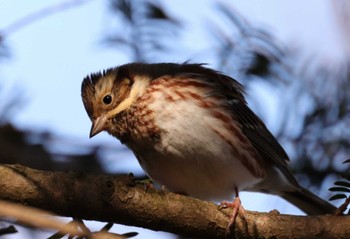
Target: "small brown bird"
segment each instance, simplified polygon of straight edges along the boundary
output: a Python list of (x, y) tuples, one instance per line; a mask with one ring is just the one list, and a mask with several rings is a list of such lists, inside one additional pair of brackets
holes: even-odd
[(242, 190), (268, 193), (278, 195), (295, 205), (308, 214), (314, 215), (334, 212), (335, 207), (299, 185), (287, 165), (289, 160), (287, 154), (263, 123), (248, 107), (244, 98), (242, 85), (235, 80), (214, 70), (205, 67), (201, 64), (181, 64), (167, 63), (153, 64), (131, 63), (87, 76), (82, 82), (82, 97), (85, 108), (92, 122), (90, 138), (104, 130), (117, 138), (133, 151), (143, 169), (151, 178), (171, 191), (206, 200), (226, 200), (236, 196), (233, 206), (237, 213), (239, 201), (238, 192)]

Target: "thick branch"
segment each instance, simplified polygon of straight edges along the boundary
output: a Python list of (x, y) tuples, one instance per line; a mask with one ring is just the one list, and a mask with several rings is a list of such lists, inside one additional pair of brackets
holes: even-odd
[[(59, 215), (91, 220), (105, 221), (143, 227), (155, 230), (167, 231), (186, 236), (205, 238), (225, 238), (225, 229), (229, 220), (230, 210), (218, 210), (215, 204), (167, 192), (150, 189), (146, 191), (143, 186), (135, 184), (132, 176), (125, 175), (121, 176), (97, 175), (74, 172), (51, 172), (35, 170), (19, 165), (0, 165), (0, 199), (8, 200), (51, 211)], [(238, 219), (233, 234), (238, 238), (323, 238), (350, 238), (350, 217), (326, 216), (311, 217), (282, 215), (275, 213), (259, 213), (246, 211), (244, 220)]]

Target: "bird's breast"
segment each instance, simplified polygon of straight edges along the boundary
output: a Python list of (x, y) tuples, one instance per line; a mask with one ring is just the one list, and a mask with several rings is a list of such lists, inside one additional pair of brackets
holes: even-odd
[(233, 194), (235, 186), (242, 189), (261, 181), (264, 171), (254, 158), (254, 153), (250, 144), (242, 134), (240, 130), (230, 115), (216, 98), (206, 98), (196, 89), (191, 88), (185, 89), (168, 87), (164, 89), (155, 87), (138, 103), (129, 119), (130, 134), (133, 138), (128, 143), (129, 147), (134, 151), (142, 167), (149, 176), (172, 191), (183, 193), (203, 199), (227, 199)]

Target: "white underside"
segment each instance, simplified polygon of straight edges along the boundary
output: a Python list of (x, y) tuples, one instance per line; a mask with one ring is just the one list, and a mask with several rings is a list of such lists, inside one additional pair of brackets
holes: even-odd
[(262, 179), (254, 177), (242, 163), (232, 153), (229, 144), (225, 141), (211, 129), (213, 125), (222, 126), (221, 122), (206, 112), (207, 109), (200, 108), (195, 104), (188, 105), (189, 102), (179, 101), (167, 104), (165, 108), (157, 102), (164, 102), (160, 100), (148, 106), (151, 109), (156, 112), (156, 124), (161, 130), (161, 142), (155, 148), (141, 147), (138, 144), (139, 160), (142, 167), (152, 179), (165, 186), (168, 190), (207, 200), (231, 200), (236, 186), (239, 190), (252, 187)]

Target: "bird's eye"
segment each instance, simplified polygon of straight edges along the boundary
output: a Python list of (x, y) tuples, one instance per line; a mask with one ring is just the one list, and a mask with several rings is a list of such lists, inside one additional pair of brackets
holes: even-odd
[(107, 105), (111, 104), (112, 100), (112, 96), (111, 95), (107, 95), (103, 97), (103, 100), (102, 100), (105, 105)]

